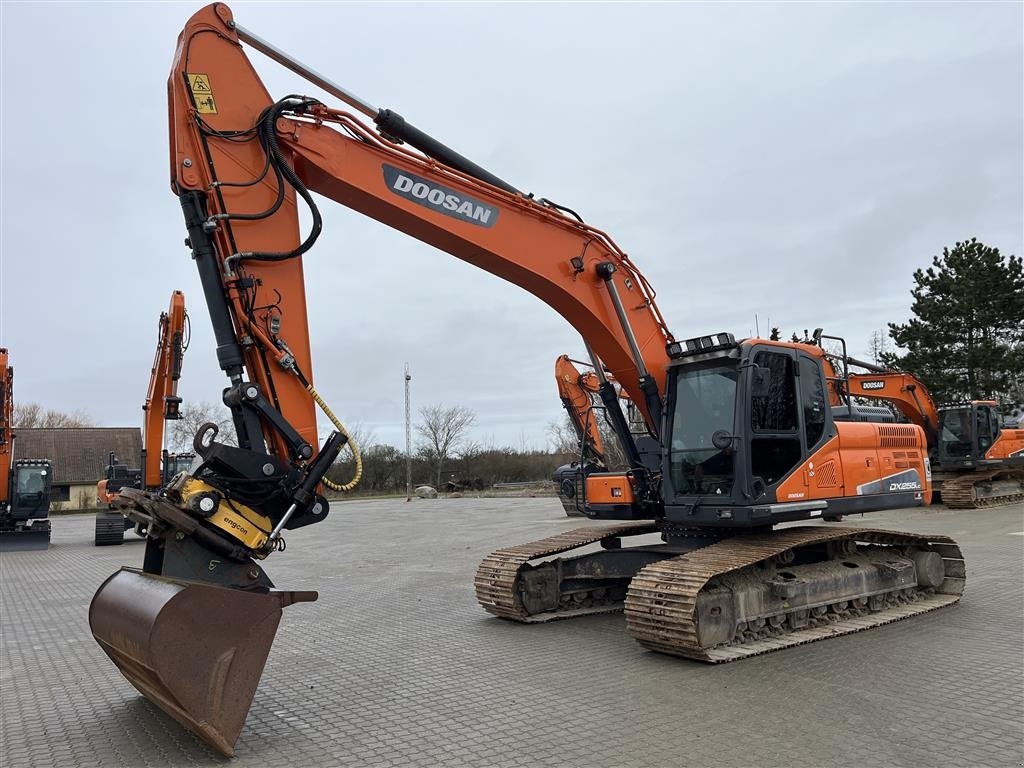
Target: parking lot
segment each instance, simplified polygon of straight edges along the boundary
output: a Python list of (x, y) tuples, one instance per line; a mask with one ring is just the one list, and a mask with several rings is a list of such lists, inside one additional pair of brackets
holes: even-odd
[(140, 696), (96, 645), (86, 624), (89, 600), (102, 581), (123, 564), (141, 566), (142, 543), (130, 535), (124, 547), (94, 548), (91, 515), (57, 517), (50, 550), (1, 555), (0, 766), (19, 766), (387, 766), (1020, 766), (1024, 760), (1024, 534), (1024, 505), (981, 511), (907, 510), (848, 519), (847, 523), (951, 535), (960, 542), (968, 564), (968, 587), (960, 605), (880, 628), (716, 667), (646, 652), (626, 633), (621, 613), (525, 627), (488, 616), (475, 602), (471, 580), (478, 561), (491, 550), (585, 524), (564, 517), (557, 499), (459, 499), (355, 502), (335, 505), (329, 522), (291, 533), (287, 552), (270, 557), (265, 568), (280, 588), (320, 590), (319, 602), (288, 607), (233, 761), (221, 757)]

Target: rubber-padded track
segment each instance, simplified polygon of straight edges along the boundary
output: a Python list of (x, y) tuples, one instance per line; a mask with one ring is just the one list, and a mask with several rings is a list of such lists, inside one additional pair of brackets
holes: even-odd
[[(695, 551), (646, 566), (631, 581), (625, 603), (627, 629), (644, 646), (655, 651), (713, 663), (725, 662), (866, 629), (939, 608), (957, 602), (964, 589), (965, 567), (960, 551), (954, 540), (944, 536), (925, 536), (874, 529), (798, 527), (779, 530), (770, 534), (738, 537), (719, 542)], [(874, 613), (842, 619), (836, 622), (767, 637), (750, 643), (707, 648), (699, 647), (696, 614), (697, 596), (715, 576), (745, 568), (779, 555), (787, 550), (822, 543), (837, 542), (843, 539), (876, 545), (924, 547), (938, 552), (943, 558), (945, 578), (934, 594), (905, 605), (896, 605)]]
[(586, 614), (614, 612), (622, 609), (621, 603), (531, 615), (524, 608), (518, 590), (517, 579), (520, 569), (531, 560), (574, 549), (609, 538), (638, 535), (655, 532), (657, 528), (653, 522), (640, 523), (621, 523), (579, 528), (526, 544), (497, 550), (484, 559), (478, 568), (474, 582), (477, 600), (486, 611), (500, 617), (526, 623), (535, 623)]

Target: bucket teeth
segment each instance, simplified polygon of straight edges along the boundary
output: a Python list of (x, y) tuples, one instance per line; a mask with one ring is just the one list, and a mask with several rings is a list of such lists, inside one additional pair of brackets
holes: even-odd
[(144, 574), (139, 570), (124, 568), (109, 578), (95, 594), (88, 615), (93, 636), (130, 683), (143, 695), (222, 754), (231, 756), (253, 699), (280, 620), (282, 608), (295, 602), (316, 600), (318, 593), (280, 591), (254, 592)]

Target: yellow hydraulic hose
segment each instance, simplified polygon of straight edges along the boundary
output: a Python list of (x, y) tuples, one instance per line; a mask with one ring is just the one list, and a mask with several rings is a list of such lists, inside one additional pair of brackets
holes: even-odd
[(349, 482), (343, 485), (337, 484), (329, 480), (325, 475), (321, 482), (328, 488), (337, 492), (345, 492), (353, 490), (361, 479), (363, 471), (362, 461), (359, 447), (349, 434), (345, 427), (311, 384), (307, 386), (307, 390), (317, 404), (334, 425), (339, 432), (347, 438), (347, 444), (353, 455), (355, 463), (355, 474)]

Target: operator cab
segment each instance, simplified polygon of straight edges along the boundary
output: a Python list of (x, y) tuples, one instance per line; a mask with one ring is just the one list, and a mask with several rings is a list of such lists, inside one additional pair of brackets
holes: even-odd
[(1001, 427), (995, 401), (975, 401), (969, 404), (939, 409), (938, 441), (936, 458), (939, 465), (943, 467), (969, 467), (984, 462), (986, 454), (999, 437)]
[(162, 467), (163, 471), (163, 482), (165, 485), (173, 478), (181, 472), (186, 472), (190, 470), (195, 460), (195, 453), (183, 453), (177, 454), (169, 453), (165, 451), (163, 457)]
[(668, 377), (664, 495), (666, 521), (681, 527), (758, 527), (823, 515), (827, 502), (781, 499), (775, 491), (813, 453), (837, 433), (828, 403), (827, 385), (820, 357), (796, 345), (757, 339), (736, 342), (731, 334), (724, 333), (671, 344), (668, 353), (673, 358)]
[(48, 517), (52, 476), (52, 470), (50, 462), (46, 460), (22, 459), (14, 462), (11, 475), (10, 516), (13, 521), (44, 519)]

